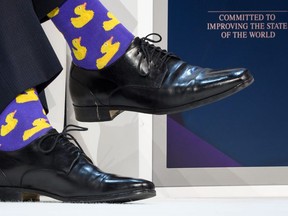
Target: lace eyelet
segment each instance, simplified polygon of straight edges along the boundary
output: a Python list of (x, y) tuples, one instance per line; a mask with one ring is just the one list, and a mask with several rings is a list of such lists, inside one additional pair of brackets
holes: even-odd
[(139, 74), (140, 76), (145, 78), (145, 77), (149, 76), (150, 73), (143, 73), (139, 72)]

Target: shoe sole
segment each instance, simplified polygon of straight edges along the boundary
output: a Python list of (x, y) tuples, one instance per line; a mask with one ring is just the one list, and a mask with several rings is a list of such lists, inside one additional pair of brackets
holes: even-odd
[(77, 120), (81, 122), (98, 122), (111, 121), (120, 114), (125, 111), (139, 112), (142, 113), (153, 114), (157, 115), (170, 114), (186, 111), (192, 109), (215, 102), (221, 100), (238, 92), (242, 90), (252, 84), (254, 80), (253, 76), (248, 72), (242, 76), (243, 82), (232, 88), (224, 92), (196, 101), (176, 107), (171, 108), (167, 109), (148, 109), (138, 108), (126, 106), (87, 106), (86, 107), (80, 106), (74, 106), (75, 115)]
[(43, 191), (31, 189), (18, 188), (4, 187), (0, 187), (0, 201), (5, 202), (40, 202), (40, 195), (49, 197), (63, 202), (72, 203), (124, 203), (146, 199), (151, 198), (156, 196), (156, 191), (150, 189), (142, 190), (126, 191), (113, 194), (114, 193), (102, 195), (89, 196), (71, 197), (64, 197), (53, 194)]

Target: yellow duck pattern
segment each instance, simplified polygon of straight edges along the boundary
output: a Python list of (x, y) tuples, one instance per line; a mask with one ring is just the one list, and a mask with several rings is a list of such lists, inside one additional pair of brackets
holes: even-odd
[(1, 127), (1, 131), (0, 135), (3, 137), (6, 136), (14, 130), (18, 123), (18, 120), (15, 118), (14, 117), (17, 111), (15, 111), (7, 115), (6, 120), (5, 118), (6, 125), (2, 125)]
[(72, 48), (74, 55), (77, 60), (82, 60), (86, 58), (87, 50), (87, 48), (86, 47), (81, 45), (81, 37), (77, 38), (72, 40), (73, 48)]
[(74, 13), (79, 16), (71, 18), (71, 22), (74, 27), (77, 28), (81, 28), (88, 24), (93, 18), (94, 16), (94, 11), (90, 10), (86, 10), (87, 5), (86, 1), (84, 4), (78, 6), (74, 9)]
[(23, 135), (23, 141), (26, 141), (36, 134), (44, 129), (52, 127), (51, 126), (47, 121), (49, 120), (42, 118), (38, 118), (40, 119), (36, 119), (32, 124), (34, 127), (25, 131)]
[(113, 37), (112, 37), (104, 43), (101, 48), (101, 53), (105, 55), (104, 56), (98, 59), (97, 58), (96, 65), (98, 69), (103, 69), (110, 61), (115, 55), (118, 51), (120, 47), (120, 42), (115, 42), (113, 45)]
[(106, 21), (103, 22), (103, 27), (105, 31), (110, 31), (116, 27), (116, 26), (120, 24), (120, 21), (110, 12), (107, 13), (108, 18), (110, 18), (110, 20)]
[(58, 7), (56, 8), (46, 15), (50, 18), (50, 19), (55, 17), (59, 14), (60, 10)]
[(29, 89), (23, 94), (21, 94), (16, 97), (16, 103), (25, 103), (34, 101), (38, 101), (39, 99), (34, 89), (32, 88), (33, 89)]

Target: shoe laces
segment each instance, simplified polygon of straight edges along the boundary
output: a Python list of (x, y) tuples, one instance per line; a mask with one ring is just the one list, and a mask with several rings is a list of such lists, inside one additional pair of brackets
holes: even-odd
[[(160, 68), (172, 57), (174, 57), (178, 58), (177, 56), (172, 53), (168, 52), (168, 51), (149, 43), (149, 42), (154, 43), (158, 43), (162, 41), (162, 37), (160, 34), (156, 33), (150, 33), (152, 34), (148, 34), (147, 36), (140, 39), (140, 47), (138, 51), (138, 53), (142, 52), (143, 54), (140, 59), (139, 62), (138, 67), (139, 71), (141, 66), (142, 61), (146, 60), (149, 66), (149, 63), (150, 65), (153, 59), (155, 66), (155, 67)], [(158, 36), (159, 38), (158, 40), (154, 40), (149, 38), (151, 36)], [(147, 73), (146, 77), (148, 75)]]
[[(89, 130), (86, 128), (71, 124), (64, 127), (63, 131), (60, 133), (56, 132), (58, 131), (52, 132), (47, 134), (42, 137), (38, 144), (39, 151), (40, 151), (45, 154), (48, 154), (52, 152), (56, 147), (59, 144), (65, 147), (65, 150), (72, 154), (77, 154), (77, 159), (76, 157), (75, 161), (79, 158), (81, 154), (84, 154), (88, 160), (92, 163), (93, 163), (91, 159), (86, 156), (83, 150), (78, 142), (74, 136), (70, 134), (70, 132), (75, 131), (85, 131)], [(44, 146), (42, 146), (45, 140), (49, 139), (50, 138), (54, 138), (54, 141), (51, 146), (47, 147), (44, 150)]]

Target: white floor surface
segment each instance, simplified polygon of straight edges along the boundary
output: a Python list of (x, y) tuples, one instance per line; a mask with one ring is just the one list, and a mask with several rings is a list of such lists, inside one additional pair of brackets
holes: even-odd
[(180, 199), (171, 199), (155, 198), (153, 199), (136, 202), (129, 204), (69, 204), (52, 201), (36, 203), (0, 203), (0, 216), (47, 216), (85, 216), (91, 215), (96, 216), (125, 216), (129, 215), (146, 216), (156, 215), (175, 216), (233, 216), (288, 216), (288, 198), (216, 198), (202, 198)]

